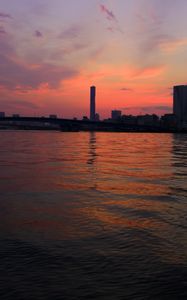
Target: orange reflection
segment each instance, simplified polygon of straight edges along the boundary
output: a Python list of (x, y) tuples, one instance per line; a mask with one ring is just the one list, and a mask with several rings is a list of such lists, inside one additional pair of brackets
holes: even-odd
[[(45, 231), (51, 223), (50, 230), (55, 235), (63, 235), (71, 237), (76, 235), (87, 236), (91, 235), (103, 226), (109, 230), (113, 230), (117, 227), (132, 228), (159, 228), (167, 226), (155, 216), (145, 217), (141, 215), (141, 211), (164, 213), (168, 208), (167, 203), (163, 204), (159, 199), (163, 196), (167, 196), (170, 192), (170, 188), (166, 181), (172, 177), (171, 156), (170, 149), (172, 145), (170, 135), (137, 134), (77, 133), (42, 133), (31, 133), (26, 153), (20, 148), (20, 163), (19, 174), (14, 180), (14, 187), (12, 184), (12, 191), (30, 191), (37, 193), (41, 197), (48, 195), (42, 206), (35, 202), (22, 205), (26, 210), (33, 213), (33, 221), (24, 225), (38, 228)], [(135, 210), (133, 214), (114, 212), (111, 207)], [(11, 159), (18, 162), (18, 148), (12, 155)], [(160, 155), (158, 150), (161, 144), (165, 144)], [(42, 216), (38, 222), (36, 215), (40, 212)], [(96, 228), (91, 226), (94, 220), (97, 224)], [(19, 140), (19, 133), (15, 139)], [(29, 161), (28, 157), (32, 157), (32, 161)], [(25, 146), (19, 143), (19, 147)], [(75, 219), (75, 224), (71, 221)], [(82, 220), (79, 225), (78, 220)], [(89, 231), (85, 224), (89, 226)]]
[(93, 208), (87, 208), (80, 211), (91, 219), (99, 221), (100, 223), (101, 228), (108, 231), (112, 230), (112, 231), (117, 229), (119, 230), (127, 228), (141, 229), (145, 229), (147, 228), (151, 229), (156, 228), (162, 228), (166, 226), (161, 222), (152, 219), (140, 218), (136, 217), (136, 218), (120, 217), (120, 215), (116, 213), (112, 213), (105, 210), (99, 210), (95, 207), (91, 207)]

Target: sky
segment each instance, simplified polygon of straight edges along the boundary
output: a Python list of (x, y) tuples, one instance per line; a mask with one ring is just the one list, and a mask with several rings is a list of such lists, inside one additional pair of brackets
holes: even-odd
[(94, 84), (97, 88), (97, 111), (102, 118), (109, 117), (112, 109), (120, 109), (125, 114), (150, 114), (155, 113), (159, 115), (172, 112), (172, 86), (179, 84), (187, 84), (186, 72), (187, 68), (187, 20), (186, 16), (187, 6), (187, 0), (67, 0), (0, 0), (0, 111), (5, 111), (8, 116), (14, 113), (27, 116), (43, 116), (56, 113), (59, 117), (67, 118), (89, 116), (89, 87)]

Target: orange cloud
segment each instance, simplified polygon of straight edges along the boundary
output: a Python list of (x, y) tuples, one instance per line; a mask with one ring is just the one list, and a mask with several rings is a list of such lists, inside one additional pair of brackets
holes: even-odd
[(132, 71), (135, 73), (131, 75), (133, 76), (131, 77), (140, 78), (148, 78), (155, 77), (159, 75), (165, 71), (166, 70), (166, 66), (164, 65), (160, 65), (158, 66), (153, 66), (142, 68), (143, 69)]
[(182, 39), (177, 39), (173, 40), (165, 41), (160, 44), (160, 48), (162, 51), (169, 52), (173, 52), (184, 46), (187, 46), (187, 38), (180, 38)]

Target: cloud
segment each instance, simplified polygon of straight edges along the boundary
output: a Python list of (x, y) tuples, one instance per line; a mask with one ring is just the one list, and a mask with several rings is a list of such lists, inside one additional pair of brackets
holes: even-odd
[(85, 38), (82, 33), (86, 30), (85, 29), (82, 25), (78, 24), (74, 24), (63, 30), (58, 36), (58, 38), (62, 40), (63, 42), (62, 46), (58, 52), (57, 55), (59, 57), (63, 55), (63, 58), (65, 55), (69, 55), (73, 53), (78, 53), (79, 51), (87, 49), (90, 45), (90, 43), (89, 42), (85, 40)]
[(134, 114), (142, 114), (140, 113), (147, 114), (157, 114), (159, 115), (167, 113), (172, 113), (172, 107), (168, 105), (152, 105), (148, 106), (136, 106), (126, 107), (120, 108), (126, 112)]
[[(161, 17), (165, 18), (170, 14), (171, 10), (173, 10), (175, 11), (179, 4), (178, 1), (174, 0), (154, 0), (148, 1), (146, 0), (145, 3), (150, 2), (151, 6), (150, 11), (152, 12), (152, 16), (155, 16), (155, 14), (159, 14)], [(187, 1), (185, 0), (181, 0), (181, 2), (183, 1)]]
[(6, 32), (3, 26), (0, 26), (0, 34), (6, 34)]
[(113, 27), (111, 26), (106, 28), (108, 29), (107, 30), (113, 33), (115, 31)]
[(163, 0), (165, 1), (157, 0), (150, 0), (152, 1), (144, 0), (140, 0), (136, 9), (136, 17), (135, 24), (137, 39), (137, 55), (140, 62), (140, 57), (143, 62), (150, 62), (156, 59), (158, 63), (161, 58), (156, 54), (170, 52), (178, 50), (182, 46), (187, 45), (187, 38), (177, 38), (170, 32), (166, 29), (169, 16), (170, 16), (171, 11), (177, 9), (178, 2), (174, 0)]
[(66, 79), (71, 78), (77, 75), (77, 71), (64, 66), (65, 67), (59, 67), (48, 64), (44, 64), (33, 66), (23, 64), (11, 58), (7, 57), (3, 55), (0, 55), (0, 63), (1, 67), (0, 72), (0, 86), (6, 87), (8, 89), (15, 89), (18, 87), (36, 89), (41, 85), (47, 83), (49, 88), (56, 88), (60, 85), (61, 81)]
[(165, 23), (172, 10), (176, 11), (175, 10), (178, 6), (178, 2), (175, 0), (139, 0), (138, 3), (136, 16), (139, 20), (138, 24), (140, 25), (140, 29), (145, 29), (149, 31), (153, 31), (158, 29), (160, 33), (163, 33), (165, 29)]
[(11, 15), (6, 13), (0, 12), (0, 19), (8, 19), (6, 18), (11, 19), (12, 19), (12, 16)]
[(177, 38), (171, 35), (162, 33), (151, 33), (151, 35), (148, 34), (148, 39), (143, 41), (142, 45), (143, 47), (144, 52), (145, 52), (148, 54), (154, 53), (159, 50), (166, 53), (169, 52), (174, 52), (178, 50), (180, 48), (187, 45), (187, 38)]
[(117, 22), (117, 20), (113, 12), (108, 9), (105, 5), (101, 4), (100, 5), (100, 9), (101, 11), (109, 21), (112, 21)]
[(155, 106), (156, 109), (160, 110), (171, 111), (172, 109), (172, 107), (170, 106), (165, 106), (167, 105), (163, 106), (165, 105), (161, 106)]
[(81, 32), (82, 32), (82, 27), (79, 25), (73, 25), (68, 28), (62, 31), (59, 36), (60, 39), (73, 39), (79, 37)]
[(42, 38), (43, 36), (43, 34), (38, 30), (36, 30), (34, 34), (36, 36), (34, 37)]
[(165, 71), (166, 67), (165, 65), (155, 65), (151, 66), (147, 66), (140, 68), (134, 69), (134, 70), (132, 69), (131, 77), (134, 78), (142, 79), (143, 78), (148, 78), (155, 77), (159, 75)]
[(126, 88), (124, 87), (119, 90), (126, 92), (131, 91), (133, 90), (130, 88)]
[(49, 13), (49, 1), (33, 1), (32, 4), (33, 4), (31, 8), (30, 6), (30, 13), (36, 16), (39, 16), (41, 19), (41, 15), (42, 16), (46, 15), (45, 16)]
[(108, 9), (105, 5), (101, 4), (100, 5), (100, 10), (101, 12), (105, 17), (109, 22), (110, 20), (110, 26), (106, 27), (107, 31), (112, 32), (110, 33), (118, 32), (122, 34), (124, 34), (124, 32), (120, 27), (118, 24), (118, 21), (116, 17), (113, 12)]
[(179, 39), (173, 38), (171, 37), (170, 39), (163, 41), (160, 42), (159, 46), (162, 51), (167, 52), (173, 52), (184, 46), (187, 46), (187, 38), (183, 38)]
[[(3, 55), (7, 56), (11, 55), (10, 56), (14, 55), (14, 48), (11, 42), (10, 38), (8, 34), (6, 34), (4, 27), (1, 27), (2, 31), (2, 34), (0, 34), (0, 54)], [(1, 67), (0, 69), (1, 71)]]
[(7, 99), (5, 100), (0, 100), (0, 104), (3, 109), (5, 110), (10, 108), (14, 109), (13, 108), (19, 109), (20, 108), (24, 108), (37, 109), (40, 107), (36, 104), (25, 100), (18, 100), (14, 99), (10, 100), (11, 99)]
[(159, 105), (161, 106), (150, 106), (140, 107), (140, 110), (143, 112), (148, 113), (152, 113), (156, 111), (167, 112), (172, 112), (172, 107), (164, 105)]
[(12, 38), (7, 34), (0, 34), (0, 86), (7, 89), (12, 90), (16, 90), (19, 88), (20, 90), (33, 89), (37, 89), (43, 84), (47, 84), (48, 88), (54, 89), (58, 87), (62, 81), (73, 77), (78, 75), (78, 71), (72, 67), (65, 66), (60, 66), (47, 63), (30, 64), (22, 61), (17, 55), (13, 42)]

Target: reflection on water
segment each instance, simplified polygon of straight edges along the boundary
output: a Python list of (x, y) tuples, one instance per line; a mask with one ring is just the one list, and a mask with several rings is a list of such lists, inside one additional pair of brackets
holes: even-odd
[(96, 150), (96, 134), (97, 133), (93, 132), (88, 133), (90, 134), (89, 143), (89, 155), (88, 153), (89, 157), (87, 163), (93, 165), (96, 160), (96, 155), (97, 157)]
[(0, 180), (1, 197), (0, 202), (1, 258), (0, 265), (3, 283), (1, 299), (141, 299), (185, 299), (187, 295), (186, 276), (187, 246), (186, 227), (187, 191), (186, 187), (187, 177), (187, 135), (119, 133), (65, 133), (43, 132), (2, 132), (0, 134), (1, 141), (0, 156), (1, 171)]

